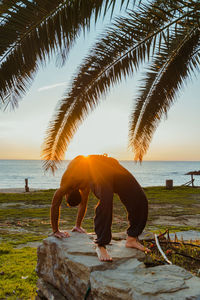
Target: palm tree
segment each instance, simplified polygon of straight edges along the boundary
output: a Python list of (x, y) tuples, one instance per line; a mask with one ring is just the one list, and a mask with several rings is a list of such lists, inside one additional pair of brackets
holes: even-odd
[[(130, 144), (135, 152), (135, 160), (142, 160), (143, 156), (147, 150), (153, 134), (162, 116), (166, 114), (175, 97), (185, 81), (199, 67), (199, 15), (200, 5), (197, 0), (153, 0), (145, 4), (140, 0), (138, 7), (131, 11), (126, 16), (118, 17), (94, 46), (91, 52), (84, 60), (73, 80), (71, 88), (61, 101), (49, 126), (43, 149), (44, 167), (55, 171), (58, 162), (62, 159), (69, 144), (78, 127), (90, 111), (94, 109), (99, 102), (102, 95), (106, 95), (107, 91), (114, 85), (135, 72), (142, 63), (147, 63), (147, 70), (137, 98), (130, 122)], [(2, 0), (0, 7), (0, 93), (3, 108), (8, 105), (16, 106), (20, 97), (26, 92), (32, 82), (39, 67), (47, 62), (53, 54), (58, 54), (60, 61), (64, 63), (71, 48), (82, 30), (89, 29), (92, 16), (96, 20), (102, 15), (104, 16), (110, 6), (114, 7), (116, 0), (61, 0)], [(120, 5), (128, 4), (130, 0), (121, 0)]]
[(179, 91), (190, 76), (199, 69), (200, 57), (200, 4), (198, 0), (155, 0), (142, 3), (133, 11), (129, 11), (127, 15), (116, 18), (113, 23), (99, 39), (81, 65), (67, 94), (62, 99), (48, 128), (43, 151), (44, 165), (45, 169), (55, 169), (58, 163), (63, 157), (68, 146), (78, 127), (86, 117), (98, 104), (102, 95), (106, 95), (109, 89), (138, 70), (141, 65), (147, 63), (146, 68), (131, 117), (129, 130), (130, 145), (135, 153), (135, 159), (141, 161), (148, 148), (154, 133), (162, 117), (167, 113), (177, 96)]
[[(0, 103), (3, 108), (10, 104), (14, 107), (17, 106), (19, 98), (24, 95), (32, 82), (38, 69), (48, 61), (52, 54), (57, 54), (62, 65), (64, 63), (68, 54), (74, 43), (82, 31), (89, 30), (92, 17), (96, 20), (102, 15), (103, 17), (109, 9), (113, 10), (117, 0), (98, 0), (94, 1), (88, 0), (2, 0), (0, 3), (0, 91), (1, 101)], [(128, 4), (129, 0), (120, 0), (121, 5)]]

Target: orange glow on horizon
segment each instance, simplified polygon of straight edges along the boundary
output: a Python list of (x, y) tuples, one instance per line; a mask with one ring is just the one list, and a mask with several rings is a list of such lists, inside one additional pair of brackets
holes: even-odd
[[(156, 143), (152, 143), (148, 152), (144, 157), (143, 161), (200, 161), (200, 155), (198, 147), (191, 147), (189, 144), (177, 146), (172, 147)], [(77, 145), (72, 143), (73, 147), (69, 147), (69, 149), (66, 153), (64, 160), (70, 160), (74, 159), (77, 155), (82, 155), (86, 158), (90, 155), (101, 155), (105, 154), (118, 160), (129, 160), (134, 161), (134, 153), (129, 150), (129, 152), (124, 145), (124, 148), (120, 147), (112, 147), (111, 149), (105, 145), (104, 148), (101, 142), (101, 146), (102, 150), (98, 149), (98, 145), (93, 145), (93, 147), (80, 143)], [(2, 143), (0, 153), (0, 159), (9, 160), (41, 160), (40, 151), (40, 147), (37, 147), (37, 145), (28, 145), (23, 143), (13, 144), (10, 141), (7, 145), (3, 144)]]

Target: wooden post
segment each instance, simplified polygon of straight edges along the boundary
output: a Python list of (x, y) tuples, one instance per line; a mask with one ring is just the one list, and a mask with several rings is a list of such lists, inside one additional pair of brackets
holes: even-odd
[(25, 178), (25, 192), (29, 192), (28, 182), (28, 178)]
[(192, 187), (194, 187), (194, 183), (193, 174), (191, 174), (191, 179)]
[(173, 180), (169, 179), (171, 180), (166, 180), (166, 189), (172, 189), (173, 187)]

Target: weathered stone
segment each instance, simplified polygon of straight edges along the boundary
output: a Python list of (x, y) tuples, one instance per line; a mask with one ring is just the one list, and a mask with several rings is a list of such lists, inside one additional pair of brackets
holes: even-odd
[[(90, 239), (84, 234), (73, 233), (71, 237), (66, 239), (58, 239), (54, 237), (50, 237), (44, 240), (43, 244), (38, 248), (38, 258), (37, 271), (38, 275), (42, 278), (47, 282), (51, 284), (55, 287), (66, 297), (70, 299), (79, 299), (81, 295), (86, 294), (89, 284), (90, 274), (92, 270), (99, 266), (102, 267), (102, 263), (95, 257), (95, 250)], [(74, 253), (75, 255), (71, 254)]]
[(173, 265), (158, 266), (153, 268), (144, 268), (141, 264), (137, 265), (134, 261), (128, 260), (126, 264), (122, 264), (114, 270), (96, 271), (92, 272), (90, 277), (92, 292), (92, 296), (94, 300), (109, 300), (111, 295), (116, 299), (130, 299), (134, 300), (147, 299), (174, 299), (172, 300), (181, 299), (198, 299), (200, 292), (200, 282), (199, 278), (193, 277), (192, 274), (177, 266)]
[(143, 295), (148, 294), (154, 295), (169, 292), (174, 292), (183, 289), (187, 288), (185, 281), (186, 280), (192, 277), (192, 275), (183, 269), (177, 266), (173, 265), (167, 265), (163, 266), (159, 266), (142, 270), (135, 272), (134, 280), (132, 284), (132, 289), (137, 292)]
[(123, 240), (124, 239), (125, 240), (127, 236), (127, 233), (125, 232), (119, 232), (115, 233), (112, 233), (112, 236), (113, 240)]
[(117, 260), (121, 259), (132, 258), (143, 259), (145, 256), (146, 255), (142, 252), (135, 249), (127, 248), (125, 246), (125, 240), (120, 240), (122, 241), (112, 241), (111, 245), (109, 245), (108, 244), (107, 249), (109, 253), (115, 262), (116, 258)]
[(125, 262), (121, 264), (113, 270), (105, 270), (104, 272), (100, 271), (95, 271), (91, 273), (90, 281), (91, 283), (91, 293), (92, 299), (97, 300), (109, 300), (113, 299), (118, 300), (125, 299), (129, 300), (133, 299), (132, 296), (131, 284), (133, 280), (133, 275), (136, 269), (141, 267), (144, 265), (136, 259), (130, 259)]
[(50, 284), (44, 281), (43, 279), (39, 278), (37, 284), (37, 285), (39, 292), (38, 299), (41, 298), (39, 299), (45, 298), (49, 300), (66, 300), (66, 298), (56, 289)]
[[(65, 297), (69, 297), (70, 299), (76, 299), (87, 292), (88, 287), (90, 284), (90, 273), (94, 270), (102, 270), (108, 268), (114, 268), (114, 264), (100, 262), (97, 257), (94, 244), (89, 235), (75, 233), (71, 233), (71, 237), (66, 239), (58, 239), (52, 236), (44, 240), (42, 245), (38, 247), (38, 259), (37, 270), (38, 276), (42, 278), (47, 282), (51, 284), (59, 290)], [(141, 259), (144, 255), (142, 252), (132, 249), (125, 248), (125, 241), (121, 241), (118, 246), (117, 242), (113, 242), (113, 245), (108, 247), (113, 259), (116, 260), (134, 257)], [(71, 297), (78, 297), (76, 298), (70, 298)]]
[(72, 300), (83, 299), (91, 287), (91, 292), (88, 299), (99, 300), (123, 299), (132, 300), (155, 300), (166, 300), (199, 299), (200, 300), (200, 279), (194, 276), (190, 273), (179, 267), (172, 265), (159, 266), (152, 268), (146, 268), (142, 261), (144, 254), (138, 250), (125, 248), (125, 240), (116, 241), (112, 241), (111, 245), (107, 246), (109, 252), (113, 258), (113, 263), (100, 262), (97, 257), (92, 235), (81, 234), (77, 233), (71, 233), (71, 237), (64, 239), (58, 239), (52, 236), (44, 240), (42, 244), (38, 248), (38, 258), (37, 271), (38, 275), (42, 280), (38, 281), (38, 287), (42, 294), (48, 299), (56, 299), (55, 292), (59, 292), (61, 296), (56, 298)]

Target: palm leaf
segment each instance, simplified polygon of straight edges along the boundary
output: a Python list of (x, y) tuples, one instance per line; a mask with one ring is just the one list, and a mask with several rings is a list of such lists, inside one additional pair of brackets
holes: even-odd
[(116, 0), (103, 0), (93, 1), (83, 0), (63, 1), (39, 0), (35, 1), (25, 0), (23, 1), (13, 1), (12, 10), (9, 5), (7, 11), (4, 10), (1, 16), (2, 23), (0, 29), (0, 37), (2, 37), (2, 43), (0, 49), (1, 60), (0, 73), (0, 94), (2, 99), (10, 100), (9, 95), (12, 95), (12, 98), (18, 99), (25, 92), (32, 81), (36, 72), (40, 65), (45, 63), (52, 53), (61, 52), (64, 60), (77, 37), (78, 37), (82, 29), (89, 28), (91, 18), (94, 13), (97, 20), (101, 12), (103, 5), (109, 4), (115, 5)]
[[(52, 170), (56, 169), (56, 165), (60, 160), (64, 158), (64, 154), (69, 143), (78, 127), (90, 111), (94, 109), (98, 103), (100, 97), (105, 95), (111, 86), (122, 80), (122, 78), (132, 74), (133, 70), (137, 68), (139, 63), (145, 60), (146, 57), (149, 56), (150, 46), (157, 34), (160, 34), (161, 30), (157, 30), (158, 20), (154, 23), (151, 22), (152, 15), (147, 19), (146, 15), (147, 13), (143, 7), (139, 13), (133, 12), (129, 13), (128, 17), (124, 18), (120, 18), (116, 20), (115, 27), (108, 30), (106, 36), (101, 39), (95, 46), (90, 56), (86, 58), (79, 70), (77, 77), (74, 78), (72, 87), (68, 93), (61, 102), (53, 119), (50, 123), (46, 136), (42, 154), (45, 169), (51, 168)], [(165, 22), (167, 18), (160, 18), (160, 24)], [(144, 37), (141, 41), (142, 33)]]
[(195, 57), (195, 59), (193, 54), (198, 50), (199, 52), (200, 40), (200, 36), (198, 28), (196, 27), (189, 31), (182, 30), (178, 37), (176, 34), (172, 39), (169, 48), (163, 48), (159, 54), (154, 60), (150, 68), (150, 70), (145, 77), (146, 79), (146, 84), (140, 89), (140, 95), (137, 100), (136, 105), (131, 122), (130, 131), (130, 144), (133, 148), (135, 153), (135, 159), (141, 161), (148, 148), (154, 133), (164, 113), (166, 115), (170, 107), (176, 98), (178, 92), (191, 74), (191, 73), (198, 69), (199, 65), (198, 60), (198, 52)]
[[(44, 145), (42, 151), (42, 157), (44, 160), (44, 167), (46, 171), (49, 167), (52, 171), (56, 169), (57, 165), (64, 156), (66, 150), (72, 138), (79, 126), (87, 115), (92, 110), (98, 105), (100, 97), (105, 96), (111, 86), (121, 81), (123, 77), (131, 75), (145, 59), (149, 59), (151, 48), (153, 54), (157, 40), (161, 40), (165, 45), (167, 41), (162, 39), (164, 31), (172, 27), (175, 32), (178, 30), (173, 27), (176, 22), (186, 18), (192, 12), (187, 12), (171, 21), (169, 17), (174, 17), (175, 9), (166, 16), (161, 9), (152, 9), (152, 5), (141, 5), (138, 11), (133, 11), (129, 13), (127, 17), (117, 18), (113, 27), (107, 30), (106, 34), (95, 46), (88, 57), (84, 61), (79, 70), (78, 75), (74, 78), (71, 89), (60, 103), (47, 131)], [(158, 0), (153, 2), (156, 4), (163, 2)]]

